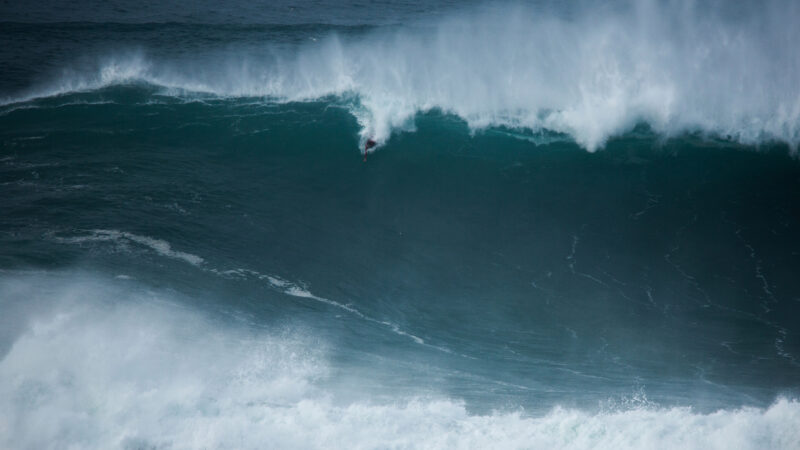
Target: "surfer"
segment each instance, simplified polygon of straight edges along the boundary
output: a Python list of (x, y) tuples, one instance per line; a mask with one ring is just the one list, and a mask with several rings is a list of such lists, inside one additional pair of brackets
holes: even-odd
[(374, 147), (378, 144), (371, 138), (366, 141), (364, 148), (364, 162), (368, 161), (367, 160), (367, 153), (369, 149)]

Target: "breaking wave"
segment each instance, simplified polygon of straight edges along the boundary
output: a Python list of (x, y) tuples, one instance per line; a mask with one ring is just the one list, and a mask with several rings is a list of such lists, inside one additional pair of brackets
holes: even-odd
[(158, 55), (157, 49), (115, 53), (98, 61), (96, 67), (67, 71), (48, 85), (34, 89), (5, 103), (130, 83), (144, 83), (163, 88), (161, 94), (261, 98), (272, 103), (332, 99), (348, 108), (360, 123), (362, 143), (369, 137), (384, 144), (394, 132), (413, 130), (415, 114), (436, 109), (459, 116), (474, 130), (497, 126), (536, 131), (544, 129), (567, 134), (590, 152), (603, 146), (610, 137), (623, 134), (642, 122), (664, 137), (694, 131), (748, 144), (779, 141), (796, 148), (800, 140), (800, 59), (795, 43), (800, 41), (800, 32), (794, 24), (800, 17), (800, 6), (795, 2), (771, 1), (761, 5), (742, 6), (744, 14), (726, 14), (733, 7), (722, 2), (646, 1), (604, 7), (502, 6), (469, 11), (430, 23), (369, 29), (358, 33), (327, 33), (327, 37), (289, 47), (265, 42), (258, 53), (231, 50), (201, 55), (178, 62)]

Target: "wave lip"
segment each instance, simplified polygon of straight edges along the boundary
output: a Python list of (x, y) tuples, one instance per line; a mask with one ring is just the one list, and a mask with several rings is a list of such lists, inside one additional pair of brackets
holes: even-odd
[(569, 15), (549, 5), (534, 10), (523, 6), (485, 8), (444, 18), (432, 23), (372, 30), (349, 36), (335, 35), (287, 48), (275, 47), (259, 56), (233, 51), (179, 62), (163, 61), (143, 53), (119, 53), (99, 63), (97, 68), (75, 71), (42, 88), (8, 101), (17, 101), (134, 82), (153, 84), (174, 95), (201, 93), (224, 97), (258, 97), (277, 102), (305, 101), (336, 97), (350, 109), (360, 124), (362, 141), (371, 138), (384, 144), (394, 132), (414, 130), (414, 115), (436, 108), (463, 118), (474, 131), (493, 126), (565, 133), (592, 152), (610, 139), (645, 121), (655, 131), (666, 136), (699, 131), (750, 144), (776, 140), (798, 147), (800, 134), (800, 56), (791, 43), (800, 41), (800, 7), (794, 2), (774, 0), (757, 7), (745, 7), (737, 16), (723, 3), (697, 4), (687, 1), (661, 2), (623, 2), (606, 9), (587, 1)]

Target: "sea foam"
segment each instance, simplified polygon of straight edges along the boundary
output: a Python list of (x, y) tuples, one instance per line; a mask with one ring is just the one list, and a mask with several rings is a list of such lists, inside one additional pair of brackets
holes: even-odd
[(462, 12), (431, 23), (420, 23), (325, 38), (286, 48), (262, 44), (268, 50), (255, 55), (233, 49), (178, 63), (159, 57), (155, 48), (134, 53), (119, 51), (99, 61), (97, 67), (74, 70), (14, 101), (139, 81), (160, 86), (172, 94), (203, 93), (225, 97), (259, 97), (278, 102), (307, 101), (335, 97), (347, 105), (360, 123), (362, 143), (369, 137), (384, 144), (394, 131), (413, 130), (415, 114), (436, 108), (463, 118), (474, 131), (495, 126), (566, 133), (591, 152), (603, 146), (607, 140), (645, 122), (655, 131), (666, 136), (689, 132), (707, 133), (748, 144), (778, 140), (796, 147), (800, 141), (800, 54), (796, 49), (800, 5), (796, 2), (778, 0), (734, 7), (724, 2), (678, 1), (618, 2), (610, 6), (594, 2), (581, 2), (569, 10), (546, 4), (535, 7), (505, 4)]
[(110, 280), (87, 275), (38, 273), (20, 277), (5, 273), (0, 282), (0, 309), (21, 325), (0, 360), (0, 447), (6, 448), (323, 448), (702, 448), (795, 448), (800, 439), (800, 402), (781, 398), (768, 408), (740, 408), (701, 414), (686, 408), (661, 408), (652, 405), (592, 412), (558, 407), (543, 415), (529, 415), (522, 409), (481, 414), (472, 414), (461, 400), (444, 396), (401, 396), (375, 401), (343, 392), (348, 387), (326, 388), (324, 382), (332, 376), (327, 355), (328, 346), (303, 329), (257, 330), (246, 323), (214, 317), (191, 308), (171, 294), (144, 289), (131, 281)]

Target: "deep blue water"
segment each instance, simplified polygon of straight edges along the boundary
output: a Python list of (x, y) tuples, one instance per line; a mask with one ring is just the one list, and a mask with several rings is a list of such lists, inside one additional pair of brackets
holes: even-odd
[[(0, 5), (0, 411), (0, 442), (4, 448), (731, 448), (797, 448), (800, 413), (800, 161), (800, 55), (795, 48), (800, 10), (793, 2), (759, 4), (625, 3), (286, 2), (227, 4), (194, 2), (178, 5), (82, 1)], [(362, 161), (367, 138), (378, 143)]]

